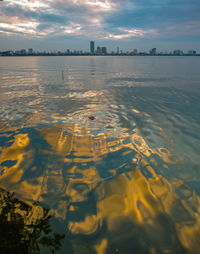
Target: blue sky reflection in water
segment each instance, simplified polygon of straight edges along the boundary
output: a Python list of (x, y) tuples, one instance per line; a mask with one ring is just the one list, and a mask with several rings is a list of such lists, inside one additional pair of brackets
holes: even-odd
[[(61, 239), (59, 253), (84, 253), (197, 253), (200, 247), (199, 239), (200, 227), (200, 184), (199, 135), (200, 121), (199, 117), (200, 107), (199, 101), (200, 93), (199, 83), (200, 77), (198, 68), (200, 59), (196, 57), (54, 57), (2, 58), (0, 65), (0, 108), (1, 112), (0, 127), (0, 188), (15, 194), (16, 198), (27, 203), (32, 215), (27, 215), (24, 224), (30, 223), (30, 218), (46, 218), (45, 208), (51, 216), (51, 229), (60, 234), (57, 238)], [(21, 205), (17, 200), (14, 215)], [(55, 244), (56, 240), (51, 237), (51, 243)]]

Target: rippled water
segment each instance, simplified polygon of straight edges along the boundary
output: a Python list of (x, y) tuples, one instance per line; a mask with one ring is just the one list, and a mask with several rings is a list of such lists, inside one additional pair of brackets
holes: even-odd
[(1, 250), (5, 253), (13, 249), (25, 253), (61, 253), (78, 254), (95, 253), (99, 254), (110, 253), (136, 254), (143, 253), (199, 253), (200, 247), (200, 102), (200, 57), (10, 57), (5, 58), (1, 57), (0, 62), (0, 211), (0, 226)]

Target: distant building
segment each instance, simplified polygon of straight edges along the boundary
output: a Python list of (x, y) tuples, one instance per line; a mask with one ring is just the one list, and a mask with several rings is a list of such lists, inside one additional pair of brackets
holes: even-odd
[(137, 55), (138, 54), (138, 50), (136, 49), (134, 49), (133, 52), (134, 55)]
[(154, 48), (149, 51), (150, 55), (156, 55), (156, 48)]
[(9, 51), (0, 52), (0, 55), (3, 56), (10, 56), (14, 55), (14, 52), (9, 50)]
[(115, 53), (119, 54), (119, 47), (117, 47), (117, 52)]
[(194, 50), (189, 50), (188, 53), (190, 55), (196, 55), (196, 51)]
[(102, 53), (102, 54), (106, 55), (107, 53), (107, 48), (106, 47), (102, 47), (101, 51)]
[(183, 55), (183, 51), (181, 50), (174, 50), (173, 55), (174, 55), (178, 56)]
[(70, 49), (67, 49), (66, 54), (70, 55), (68, 54), (70, 54)]
[(25, 49), (21, 49), (20, 52), (21, 55), (26, 55), (26, 50)]
[(101, 54), (102, 53), (101, 49), (102, 48), (98, 46), (96, 52), (97, 54)]
[(31, 48), (28, 49), (28, 53), (29, 55), (33, 54), (33, 49)]
[(95, 42), (94, 41), (90, 41), (90, 53), (93, 54), (95, 53)]

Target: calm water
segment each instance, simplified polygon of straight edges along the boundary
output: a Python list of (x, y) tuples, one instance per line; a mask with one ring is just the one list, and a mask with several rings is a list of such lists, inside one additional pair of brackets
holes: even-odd
[(151, 253), (200, 253), (200, 94), (200, 57), (26, 57), (6, 58), (0, 57), (0, 64), (0, 241), (0, 247), (4, 254), (13, 249), (19, 253), (53, 253), (86, 254), (90, 253), (105, 254), (116, 253), (129, 254)]

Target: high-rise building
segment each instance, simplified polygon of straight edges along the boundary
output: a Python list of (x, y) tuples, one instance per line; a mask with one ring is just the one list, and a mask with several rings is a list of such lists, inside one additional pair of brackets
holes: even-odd
[(94, 41), (90, 41), (90, 53), (93, 54), (94, 54), (95, 50), (95, 42)]
[(102, 54), (106, 55), (107, 53), (107, 48), (106, 47), (102, 47), (101, 51), (102, 53)]
[(21, 55), (26, 55), (26, 50), (25, 49), (21, 49), (20, 52)]
[(28, 54), (31, 55), (29, 54), (33, 54), (33, 49), (31, 48), (28, 49)]
[(189, 50), (188, 53), (190, 55), (196, 55), (196, 50)]
[(138, 54), (138, 50), (136, 49), (134, 49), (133, 52), (134, 55), (137, 55)]
[(156, 48), (154, 48), (149, 51), (150, 55), (156, 55)]
[(183, 51), (178, 49), (179, 50), (174, 50), (173, 54), (178, 56), (183, 55)]
[(157, 53), (157, 49), (155, 48), (152, 49), (153, 54), (156, 54)]
[(103, 53), (102, 52), (101, 49), (102, 48), (98, 46), (97, 49), (96, 53), (99, 54)]

